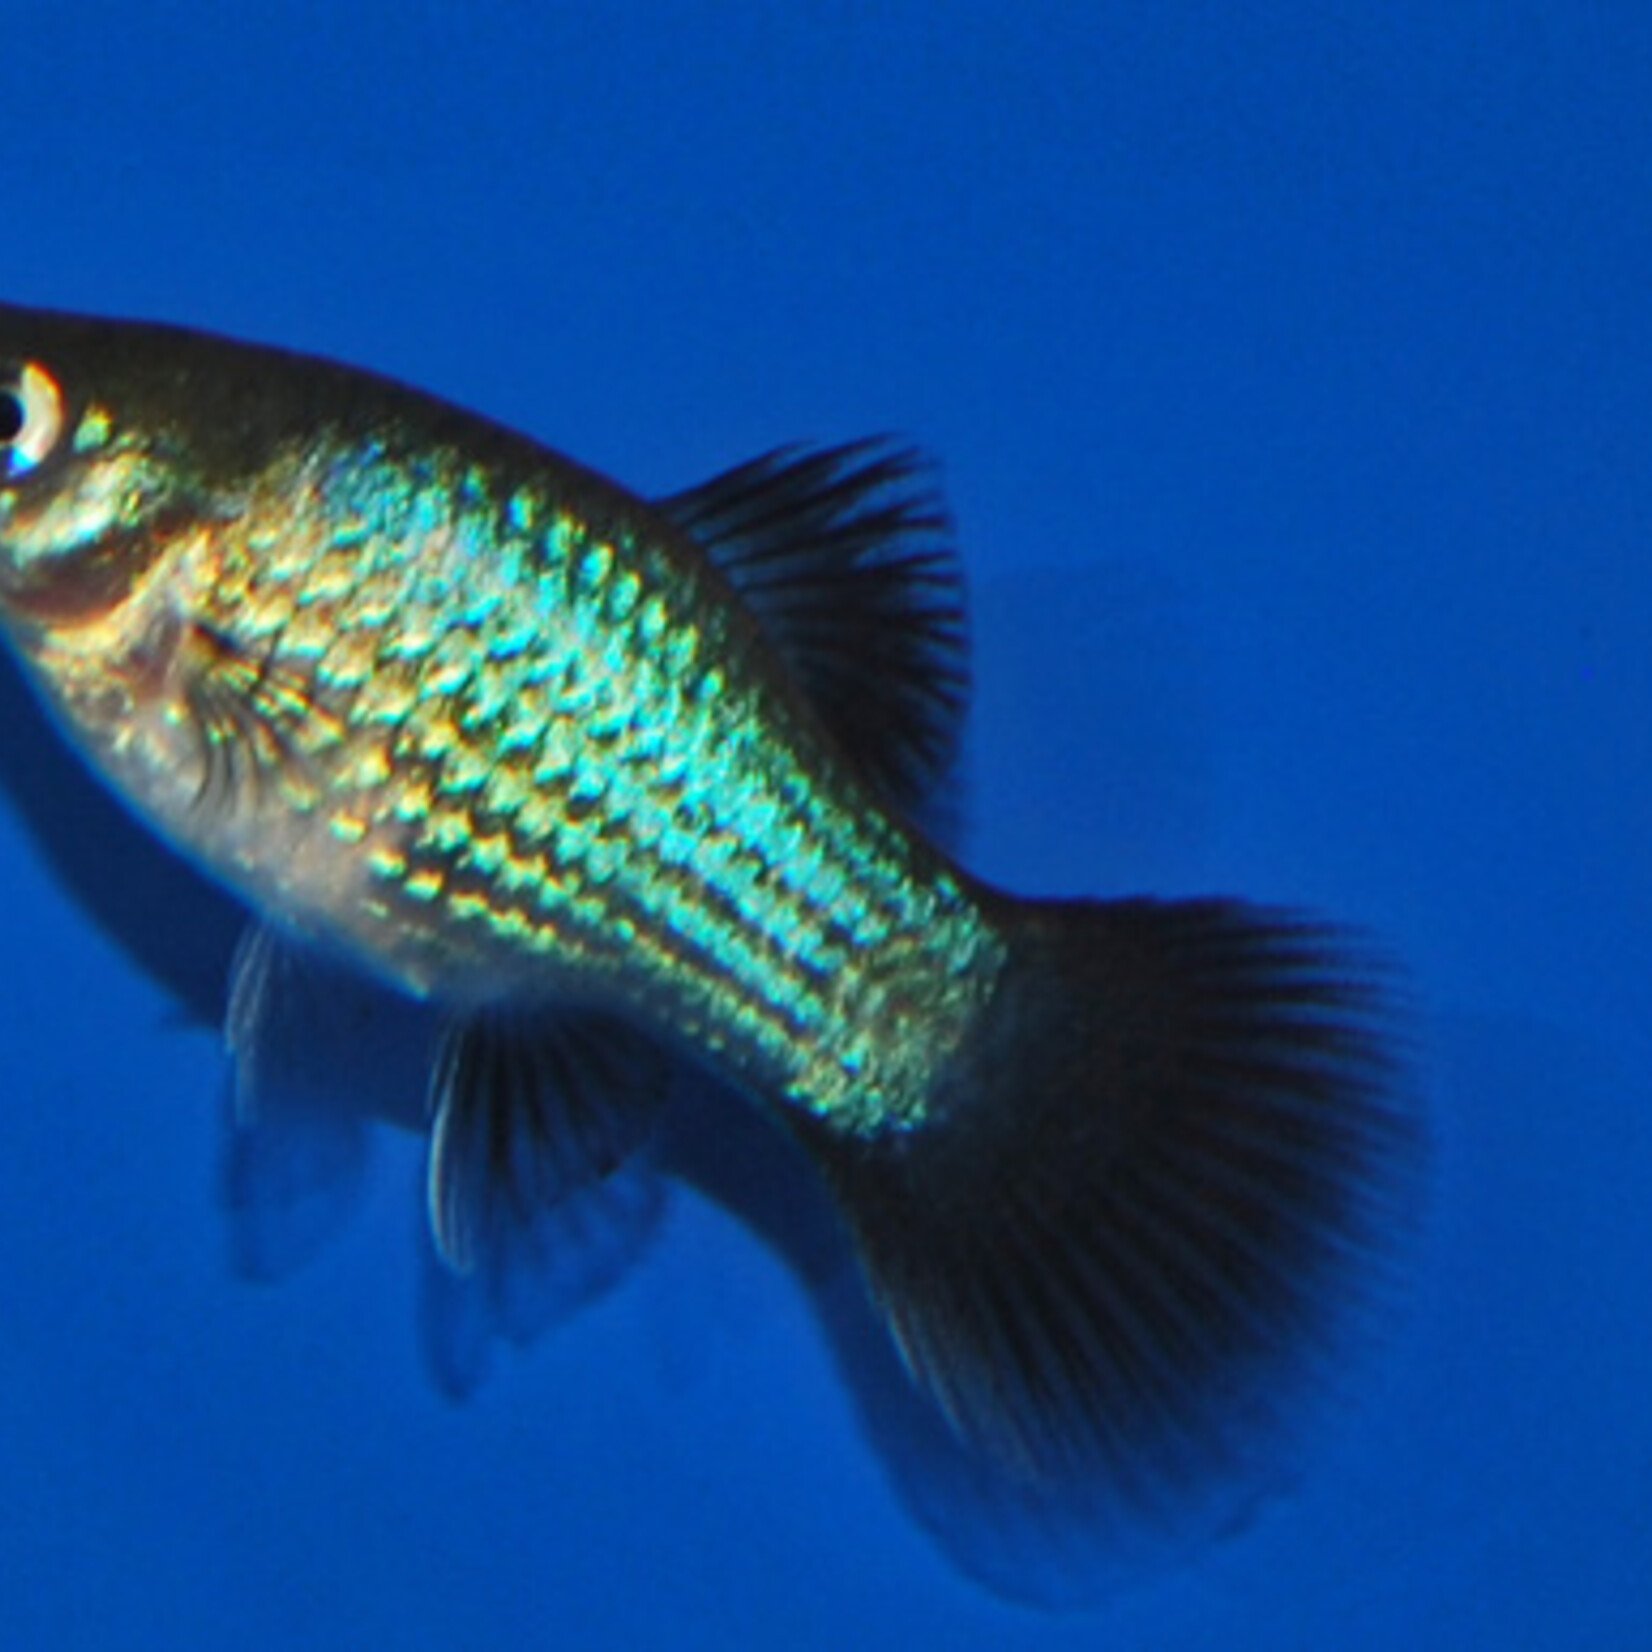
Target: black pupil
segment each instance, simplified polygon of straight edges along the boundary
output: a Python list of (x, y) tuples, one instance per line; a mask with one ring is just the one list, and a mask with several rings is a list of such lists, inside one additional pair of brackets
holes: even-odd
[(11, 444), (23, 433), (26, 421), (25, 409), (20, 393), (11, 389), (0, 390), (0, 443)]

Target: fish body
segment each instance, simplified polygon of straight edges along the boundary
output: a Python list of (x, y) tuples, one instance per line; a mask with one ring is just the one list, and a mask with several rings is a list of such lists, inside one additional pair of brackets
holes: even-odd
[[(883, 1129), (923, 1106), (924, 1066), (958, 1039), (971, 1005), (990, 989), (997, 947), (979, 902), (925, 844), (877, 807), (788, 687), (757, 626), (713, 567), (661, 513), (590, 474), (493, 430), (464, 444), (428, 404), (386, 390), (384, 403), (281, 426), (276, 410), (290, 358), (257, 361), (266, 404), (244, 444), (205, 464), (180, 464), (187, 440), (111, 435), (63, 460), (65, 498), (34, 515), (20, 494), (5, 526), (22, 553), (17, 605), (22, 650), (97, 766), (166, 832), (263, 911), (350, 954), (406, 990), (453, 1004), (575, 998), (624, 1003), (758, 1089), (849, 1128)], [(62, 622), (79, 580), (73, 548), (86, 535), (130, 546), (123, 599)]]
[[(1219, 1457), (1239, 1413), (1233, 1376), (1271, 1365), (1332, 1262), (1377, 1235), (1415, 1132), (1389, 1068), (1373, 972), (1329, 929), (1234, 902), (1022, 903), (965, 873), (914, 825), (916, 799), (944, 765), (961, 696), (961, 612), (954, 575), (910, 459), (885, 445), (777, 453), (668, 501), (649, 501), (502, 427), (370, 374), (191, 332), (0, 308), (0, 619), (45, 700), (107, 783), (274, 926), (445, 1008), (452, 1030), (432, 1080), (432, 1211), (447, 1251), (463, 1264), (491, 1177), (523, 1199), (553, 1199), (626, 1156), (660, 1081), (640, 1050), (685, 1052), (770, 1112), (820, 1159), (909, 1368), (966, 1441), (1026, 1475), (1142, 1475), (1178, 1454)], [(236, 985), (231, 1045), (255, 1042), (262, 971), (251, 960)], [(554, 1175), (523, 1174), (533, 1155), (558, 1159)]]

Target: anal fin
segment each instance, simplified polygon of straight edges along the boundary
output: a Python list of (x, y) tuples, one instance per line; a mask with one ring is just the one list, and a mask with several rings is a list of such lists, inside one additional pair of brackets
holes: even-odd
[(420, 1294), (421, 1340), (432, 1377), (447, 1396), (463, 1400), (484, 1381), (497, 1339), (524, 1347), (612, 1289), (644, 1254), (667, 1209), (667, 1184), (643, 1154), (601, 1178), (569, 1191), (554, 1206), (518, 1213), (492, 1226), (485, 1242), (478, 1245), (469, 1272), (457, 1273), (432, 1236), (426, 1247)]
[(429, 1093), (432, 1122), (427, 1189), (430, 1225), (440, 1253), (454, 1271), (468, 1273), (510, 1230), (533, 1231), (541, 1215), (605, 1179), (629, 1158), (651, 1132), (667, 1091), (671, 1066), (663, 1051), (627, 1023), (599, 1012), (571, 1008), (528, 1012), (502, 1009), (478, 1012), (451, 1022), (441, 1035)]

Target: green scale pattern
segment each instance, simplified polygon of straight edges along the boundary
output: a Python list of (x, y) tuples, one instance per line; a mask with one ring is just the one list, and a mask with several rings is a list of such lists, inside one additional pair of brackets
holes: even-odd
[(572, 508), (556, 477), (509, 478), (447, 450), (395, 456), (373, 445), (311, 448), (266, 478), (213, 582), (216, 621), (286, 673), (303, 674), (325, 715), (310, 719), (285, 807), (321, 812), (341, 854), (366, 856), (359, 910), (348, 924), (370, 951), (438, 997), (518, 997), (569, 992), (621, 1002), (712, 1057), (731, 1076), (856, 1133), (920, 1123), (936, 1066), (955, 1049), (995, 978), (1004, 950), (977, 902), (936, 853), (878, 810), (774, 677), (776, 667), (736, 600), (697, 552), (637, 509), (604, 531)]

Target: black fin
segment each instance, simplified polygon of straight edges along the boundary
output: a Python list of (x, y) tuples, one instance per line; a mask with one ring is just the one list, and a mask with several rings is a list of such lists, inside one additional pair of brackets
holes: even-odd
[(905, 809), (923, 802), (955, 757), (969, 687), (963, 583), (944, 507), (934, 492), (921, 455), (884, 437), (839, 446), (782, 448), (659, 502), (660, 508), (698, 541), (739, 591), (791, 668), (817, 713), (885, 799)]
[(1381, 973), (1338, 933), (1301, 919), (1228, 901), (1031, 904), (1009, 920), (1020, 937), (981, 1025), (939, 1086), (932, 1123), (866, 1141), (810, 1133), (846, 1212), (872, 1287), (911, 1371), (966, 1443), (1032, 1484), (1100, 1484), (1133, 1513), (1168, 1520), (1189, 1497), (1254, 1474), (1257, 1437), (1277, 1437), (1304, 1396), (1301, 1381), (1373, 1274), (1365, 1265), (1409, 1214), (1421, 1134), (1388, 1044)]
[(616, 1286), (647, 1249), (667, 1208), (667, 1190), (659, 1174), (639, 1155), (599, 1180), (573, 1189), (551, 1206), (523, 1212), (520, 1220), (495, 1222), (474, 1252), (470, 1272), (456, 1273), (429, 1233), (420, 1294), (421, 1341), (432, 1377), (447, 1396), (463, 1400), (483, 1382), (496, 1338), (525, 1346)]
[(440, 1251), (454, 1270), (466, 1273), (499, 1233), (511, 1228), (531, 1230), (538, 1214), (613, 1171), (644, 1140), (654, 1123), (669, 1084), (669, 1065), (662, 1051), (628, 1023), (592, 1011), (573, 1009), (527, 1013), (488, 1010), (450, 1024), (441, 1037), (431, 1083), (432, 1134), (427, 1174), (430, 1225)]

